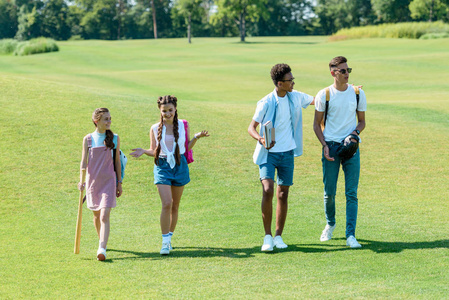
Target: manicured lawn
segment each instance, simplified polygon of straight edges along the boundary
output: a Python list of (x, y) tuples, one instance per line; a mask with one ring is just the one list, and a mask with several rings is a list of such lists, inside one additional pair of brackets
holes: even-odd
[[(234, 39), (194, 39), (190, 46), (183, 39), (119, 41), (85, 41), (59, 42), (60, 52), (22, 57), (0, 56), (0, 125), (2, 158), (0, 162), (0, 299), (33, 298), (179, 298), (194, 299), (319, 298), (324, 299), (369, 298), (439, 299), (448, 297), (449, 268), (449, 167), (446, 142), (449, 138), (449, 40), (368, 39), (329, 43), (325, 37), (282, 37), (276, 38), (249, 38), (245, 45)], [(352, 251), (344, 245), (345, 216), (344, 179), (340, 180), (337, 197), (337, 228), (331, 241), (320, 243), (319, 237), (325, 224), (322, 200), (321, 147), (312, 130), (314, 107), (304, 110), (304, 155), (295, 160), (295, 185), (290, 189), (288, 218), (283, 237), (289, 248), (269, 254), (259, 252), (264, 237), (260, 209), (261, 191), (257, 166), (251, 162), (255, 143), (246, 132), (258, 100), (274, 89), (268, 73), (274, 64), (284, 62), (292, 66), (297, 89), (312, 95), (333, 82), (327, 70), (329, 60), (336, 55), (346, 55), (353, 70), (351, 82), (363, 85), (368, 98), (367, 127), (362, 134), (362, 172), (359, 190), (359, 213), (357, 237), (364, 248)], [(120, 135), (122, 148), (127, 155), (135, 147), (149, 147), (149, 127), (160, 120), (155, 97), (171, 93), (179, 97), (179, 116), (188, 120), (194, 132), (208, 128), (212, 137), (198, 141), (194, 149), (195, 162), (190, 165), (191, 179), (182, 198), (179, 223), (173, 238), (174, 249), (167, 258), (159, 255), (161, 240), (159, 224), (160, 200), (153, 182), (153, 159), (129, 157), (122, 196), (111, 215), (111, 232), (106, 263), (97, 262), (95, 257), (98, 241), (92, 222), (92, 214), (84, 205), (81, 254), (73, 255), (82, 137), (95, 129), (90, 116), (97, 106), (111, 109), (113, 131)]]

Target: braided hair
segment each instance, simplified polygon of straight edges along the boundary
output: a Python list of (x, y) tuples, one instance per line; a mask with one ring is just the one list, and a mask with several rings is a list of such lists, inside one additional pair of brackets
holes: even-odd
[[(104, 113), (108, 113), (110, 111), (106, 108), (98, 108), (93, 112), (92, 116), (92, 120), (96, 128), (97, 126), (96, 121), (98, 122), (100, 120)], [(108, 148), (112, 149), (116, 146), (115, 145), (113, 142), (114, 135), (112, 131), (107, 129), (105, 133), (106, 135), (104, 142), (104, 143)]]
[[(178, 115), (176, 109), (175, 112), (173, 122), (173, 132), (176, 144), (175, 153), (175, 160), (177, 165), (180, 165), (181, 161), (181, 157), (178, 143), (179, 135), (178, 126), (179, 128), (178, 121)], [(159, 155), (161, 151), (161, 145), (160, 143), (162, 138), (163, 120), (163, 116), (161, 113), (160, 122), (158, 127), (157, 136), (157, 147), (155, 151), (154, 160), (156, 165), (158, 165), (159, 159)], [(177, 108), (177, 98), (171, 95), (168, 95), (159, 97), (157, 101), (158, 107), (160, 109), (162, 105), (171, 104), (176, 108)]]

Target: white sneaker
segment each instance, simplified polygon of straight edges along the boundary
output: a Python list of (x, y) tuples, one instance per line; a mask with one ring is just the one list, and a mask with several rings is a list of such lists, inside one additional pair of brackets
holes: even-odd
[(170, 251), (170, 243), (162, 243), (162, 247), (160, 251), (160, 254), (163, 255), (168, 255)]
[(274, 241), (274, 246), (279, 249), (284, 249), (288, 247), (288, 245), (284, 243), (282, 237), (279, 235), (278, 235), (274, 238), (273, 243)]
[(333, 232), (336, 226), (336, 225), (331, 226), (327, 224), (322, 232), (322, 234), (320, 238), (320, 241), (325, 242), (323, 241), (328, 241), (332, 239)]
[(267, 235), (264, 237), (264, 241), (263, 244), (261, 248), (261, 251), (273, 251), (274, 244), (273, 239), (271, 235)]
[(358, 242), (355, 237), (351, 235), (347, 239), (347, 244), (345, 244), (351, 248), (360, 248), (362, 247)]
[(99, 248), (97, 252), (97, 260), (102, 261), (104, 261), (106, 258), (106, 249), (102, 248)]
[(171, 242), (169, 244), (169, 250), (172, 251), (173, 249)]

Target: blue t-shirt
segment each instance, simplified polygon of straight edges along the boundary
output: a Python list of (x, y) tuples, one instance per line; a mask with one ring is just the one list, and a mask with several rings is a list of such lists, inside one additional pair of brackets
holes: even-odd
[[(91, 132), (92, 140), (92, 148), (100, 147), (105, 146), (104, 142), (106, 135), (106, 133), (100, 133), (96, 131), (92, 133)], [(115, 133), (114, 135), (113, 141), (114, 145), (114, 149), (116, 148), (117, 144), (117, 136)]]

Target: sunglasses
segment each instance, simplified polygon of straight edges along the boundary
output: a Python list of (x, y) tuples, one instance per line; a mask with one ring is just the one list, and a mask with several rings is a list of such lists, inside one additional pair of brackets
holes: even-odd
[(338, 71), (342, 74), (346, 74), (347, 71), (348, 73), (348, 74), (352, 72), (352, 68), (349, 68), (345, 69), (338, 69), (334, 71)]

